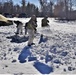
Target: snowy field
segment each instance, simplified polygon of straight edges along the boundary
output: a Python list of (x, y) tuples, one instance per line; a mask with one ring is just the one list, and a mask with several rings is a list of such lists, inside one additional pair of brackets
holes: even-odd
[[(27, 46), (27, 39), (28, 35), (21, 35), (18, 37), (16, 37), (20, 39), (16, 40), (14, 39), (16, 30), (16, 25), (14, 24), (10, 26), (4, 26), (6, 27), (1, 26), (0, 29), (0, 75), (6, 74), (7, 75), (11, 74), (14, 75), (37, 75), (46, 74), (57, 75), (66, 74), (64, 75), (76, 74), (76, 23), (75, 21), (69, 22), (60, 22), (52, 18), (48, 18), (50, 27), (44, 28), (41, 27), (41, 19), (43, 18), (37, 18), (38, 27), (37, 28), (38, 33), (34, 35), (36, 36), (35, 37), (34, 42), (36, 44), (30, 47)], [(27, 21), (28, 23), (29, 18), (22, 19), (16, 18), (11, 18), (11, 20), (19, 20), (23, 22), (24, 25)], [(41, 34), (45, 35), (40, 39)], [(23, 29), (24, 31), (24, 28)]]

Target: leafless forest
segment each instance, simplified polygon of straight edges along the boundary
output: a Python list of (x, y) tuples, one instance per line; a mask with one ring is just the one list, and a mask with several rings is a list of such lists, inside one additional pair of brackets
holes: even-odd
[(61, 19), (72, 19), (72, 20), (76, 19), (76, 0), (38, 0), (40, 4), (40, 7), (37, 7), (37, 6), (33, 4), (28, 2), (27, 4), (26, 0), (21, 0), (20, 5), (18, 4), (14, 4), (13, 0), (0, 0), (0, 13), (3, 14), (7, 14), (8, 13), (12, 15), (12, 16), (16, 16), (16, 18), (19, 14), (23, 13), (26, 14), (27, 17), (29, 17), (34, 14), (38, 17), (42, 17), (46, 15), (50, 16), (48, 17), (53, 17)]

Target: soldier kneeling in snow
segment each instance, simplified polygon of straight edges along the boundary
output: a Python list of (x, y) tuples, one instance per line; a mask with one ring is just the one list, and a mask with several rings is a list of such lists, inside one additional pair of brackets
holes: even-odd
[[(34, 34), (35, 34), (37, 30), (36, 29), (37, 25), (36, 21), (37, 23), (36, 18), (36, 16), (34, 14), (29, 21), (30, 22), (27, 22), (25, 26), (25, 30), (28, 32), (29, 38), (28, 42), (28, 46), (30, 46), (34, 44), (33, 42), (34, 38)], [(25, 33), (26, 33), (26, 32), (25, 31)]]
[(49, 17), (45, 16), (43, 20), (42, 18), (42, 22), (41, 26), (44, 27), (49, 26), (48, 22), (49, 23), (50, 22), (46, 19)]
[(23, 25), (22, 22), (18, 21), (14, 21), (14, 22), (17, 26), (16, 25), (17, 29), (16, 35), (19, 34), (23, 34), (22, 30), (24, 29), (22, 29)]

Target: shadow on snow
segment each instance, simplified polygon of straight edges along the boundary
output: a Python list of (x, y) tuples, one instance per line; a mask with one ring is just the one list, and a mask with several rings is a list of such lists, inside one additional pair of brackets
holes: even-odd
[(41, 34), (39, 42), (39, 44), (43, 42), (45, 42), (43, 43), (47, 42), (48, 38), (49, 37), (47, 37), (42, 34)]
[(48, 74), (52, 72), (53, 72), (53, 67), (48, 67), (50, 66), (46, 65), (43, 63), (36, 61), (38, 62), (35, 62), (33, 66), (41, 73), (44, 74)]
[(31, 52), (30, 51), (31, 47), (27, 46), (25, 47), (24, 47), (18, 58), (19, 62), (22, 63), (26, 62), (26, 60), (25, 59), (29, 56), (31, 56)]
[(12, 39), (11, 42), (20, 43), (28, 41), (28, 36), (26, 37), (24, 36), (22, 37), (14, 35), (15, 36), (10, 36), (6, 38), (11, 39)]

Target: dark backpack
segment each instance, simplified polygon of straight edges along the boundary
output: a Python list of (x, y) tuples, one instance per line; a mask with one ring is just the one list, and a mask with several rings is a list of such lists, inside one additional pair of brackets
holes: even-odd
[(25, 25), (25, 34), (27, 34), (27, 30), (28, 22), (26, 22)]

